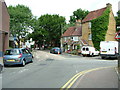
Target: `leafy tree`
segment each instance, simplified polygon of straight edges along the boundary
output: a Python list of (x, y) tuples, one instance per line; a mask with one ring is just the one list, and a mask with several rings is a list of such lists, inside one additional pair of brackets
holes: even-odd
[(27, 35), (27, 39), (33, 38), (32, 39), (36, 42), (34, 43), (39, 45), (39, 47), (44, 43), (45, 37), (43, 36), (47, 35), (48, 32), (43, 28), (40, 27), (42, 26), (40, 26), (37, 18), (35, 16), (31, 21), (31, 28), (33, 31), (33, 32)]
[(43, 42), (49, 46), (49, 45), (54, 46), (59, 46), (60, 42), (61, 34), (62, 27), (64, 26), (65, 22), (65, 18), (61, 16), (57, 15), (53, 15), (45, 14), (47, 15), (42, 15), (42, 16), (38, 18), (38, 25), (39, 29), (35, 30), (34, 34), (35, 33), (38, 34), (36, 35), (41, 34), (41, 37), (36, 37), (36, 40), (38, 38), (42, 38), (42, 42)]
[(26, 32), (27, 34), (29, 29), (30, 23), (31, 18), (32, 20), (32, 15), (31, 10), (27, 7), (23, 5), (19, 5), (15, 6), (9, 6), (8, 9), (10, 16), (10, 32), (13, 36), (17, 36), (18, 40), (18, 46), (20, 46), (20, 42), (19, 44), (20, 40), (20, 37), (22, 37), (26, 35)]
[(75, 23), (67, 23), (69, 24), (65, 24), (62, 31), (62, 35), (69, 27), (75, 26)]
[(72, 16), (70, 16), (70, 23), (74, 23), (75, 21), (79, 19), (82, 20), (84, 19), (89, 12), (88, 10), (83, 10), (80, 8), (81, 9), (76, 9), (78, 10), (74, 11)]
[[(116, 27), (119, 26), (120, 26), (120, 9), (117, 13), (117, 16), (115, 17), (116, 21)], [(118, 31), (120, 29), (115, 29)]]

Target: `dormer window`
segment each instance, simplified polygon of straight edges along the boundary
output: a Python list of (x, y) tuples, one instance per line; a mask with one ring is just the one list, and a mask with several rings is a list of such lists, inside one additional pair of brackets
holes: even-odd
[(77, 29), (76, 27), (75, 31), (79, 30)]

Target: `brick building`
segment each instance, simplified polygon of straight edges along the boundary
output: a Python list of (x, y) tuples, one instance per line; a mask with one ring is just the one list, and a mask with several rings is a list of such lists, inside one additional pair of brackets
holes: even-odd
[(3, 53), (5, 50), (6, 49), (9, 47), (9, 22), (10, 18), (7, 8), (6, 4), (4, 0), (0, 0), (0, 57), (2, 57)]
[(78, 45), (80, 46), (81, 45), (81, 41), (79, 40), (81, 40), (82, 32), (81, 20), (77, 20), (76, 22), (76, 26), (70, 27), (66, 30), (62, 36), (61, 40), (63, 41), (61, 42), (63, 47), (62, 46), (63, 50), (64, 51), (66, 52), (68, 50), (73, 51), (71, 50), (77, 49)]

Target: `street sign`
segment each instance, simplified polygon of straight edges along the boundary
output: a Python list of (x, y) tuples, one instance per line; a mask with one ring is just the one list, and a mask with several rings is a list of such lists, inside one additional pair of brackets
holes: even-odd
[(120, 39), (120, 30), (117, 34), (116, 32), (115, 39)]

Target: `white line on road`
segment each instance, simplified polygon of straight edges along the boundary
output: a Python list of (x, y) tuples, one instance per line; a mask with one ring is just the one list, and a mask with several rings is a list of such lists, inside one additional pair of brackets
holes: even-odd
[(21, 70), (17, 73), (22, 73), (30, 69), (24, 69), (22, 70)]

